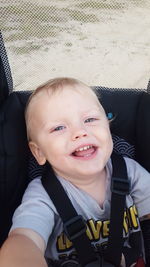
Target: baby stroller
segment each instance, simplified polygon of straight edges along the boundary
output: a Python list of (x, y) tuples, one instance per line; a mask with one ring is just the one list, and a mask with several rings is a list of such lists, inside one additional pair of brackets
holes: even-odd
[[(0, 229), (0, 243), (1, 245), (6, 238), (10, 229), (13, 212), (20, 203), (24, 192), (30, 180), (36, 177), (36, 172), (38, 169), (34, 170), (32, 175), (30, 176), (28, 172), (29, 168), (30, 154), (27, 143), (26, 130), (24, 116), (24, 107), (31, 92), (17, 91), (13, 91), (13, 86), (10, 68), (8, 62), (8, 61), (1, 33), (0, 36), (0, 208), (1, 212)], [(150, 172), (150, 164), (149, 160), (150, 156), (150, 144), (149, 140), (150, 132), (150, 126), (149, 122), (150, 112), (150, 84), (148, 84), (147, 90), (120, 89), (116, 88), (107, 88), (99, 86), (96, 86), (102, 103), (108, 116), (115, 116), (115, 120), (111, 123), (111, 131), (113, 136), (115, 151), (123, 155), (127, 155), (135, 159)]]

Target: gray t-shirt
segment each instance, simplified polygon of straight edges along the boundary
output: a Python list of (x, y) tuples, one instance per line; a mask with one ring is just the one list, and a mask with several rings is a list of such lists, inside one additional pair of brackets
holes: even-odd
[[(42, 185), (40, 176), (29, 184), (23, 197), (22, 203), (15, 212), (13, 218), (13, 224), (11, 230), (19, 227), (32, 229), (40, 235), (41, 235), (47, 245), (46, 256), (55, 259), (66, 257), (74, 251), (72, 244), (63, 231), (63, 225), (54, 205)], [(62, 178), (58, 177), (70, 199), (78, 214), (82, 215), (87, 225), (87, 234), (95, 248), (98, 248), (99, 244), (103, 245), (107, 242), (109, 230), (110, 204), (111, 195), (110, 184), (112, 173), (112, 167), (111, 160), (109, 160), (106, 166), (107, 176), (107, 182), (106, 197), (102, 209), (99, 205), (89, 194), (78, 188), (69, 182)], [(148, 172), (132, 159), (126, 158), (125, 159), (127, 166), (128, 176), (131, 183), (131, 192), (126, 198), (126, 209), (124, 213), (124, 219), (123, 232), (126, 245), (128, 245), (128, 237), (132, 232), (140, 230), (139, 220), (138, 218), (150, 213), (150, 173)], [(65, 202), (61, 204), (65, 206)]]

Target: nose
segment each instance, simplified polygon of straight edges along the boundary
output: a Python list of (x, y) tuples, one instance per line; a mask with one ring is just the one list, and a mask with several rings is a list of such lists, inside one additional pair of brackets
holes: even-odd
[(86, 137), (88, 135), (86, 131), (87, 130), (81, 129), (77, 129), (79, 130), (74, 131), (72, 135), (72, 140), (74, 141), (80, 138)]

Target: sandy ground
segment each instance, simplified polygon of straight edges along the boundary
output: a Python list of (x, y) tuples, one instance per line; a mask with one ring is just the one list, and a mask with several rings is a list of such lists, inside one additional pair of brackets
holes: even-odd
[[(6, 46), (12, 71), (14, 82), (14, 86), (16, 90), (22, 90), (33, 89), (41, 83), (53, 77), (62, 76), (68, 76), (75, 77), (85, 82), (90, 85), (99, 85), (108, 87), (139, 88), (146, 88), (150, 75), (150, 0), (141, 1), (120, 1), (120, 3), (126, 2), (125, 8), (103, 9), (98, 9), (91, 7), (85, 9), (85, 14), (94, 13), (94, 20), (90, 22), (86, 22), (81, 19), (62, 19), (62, 22), (58, 23), (56, 29), (57, 34), (52, 36), (34, 36), (29, 35), (27, 38), (16, 40), (9, 40), (8, 36), (11, 31), (3, 30), (4, 22), (2, 25), (3, 34), (6, 40)], [(56, 1), (41, 0), (35, 1), (24, 1), (24, 3), (30, 2), (46, 6), (52, 5), (57, 8), (66, 8), (68, 13), (69, 8), (72, 9), (74, 1), (69, 0), (65, 1), (60, 0)], [(1, 7), (14, 2), (0, 0)], [(35, 26), (32, 21), (28, 21), (29, 28), (33, 31)], [(6, 20), (6, 13), (2, 12), (3, 21)], [(7, 25), (12, 22), (14, 18), (8, 18)], [(17, 6), (20, 1), (14, 1)], [(80, 3), (85, 1), (75, 1)], [(48, 25), (46, 20), (45, 27)], [(27, 50), (23, 49), (26, 45)], [(59, 30), (57, 33), (57, 27)]]

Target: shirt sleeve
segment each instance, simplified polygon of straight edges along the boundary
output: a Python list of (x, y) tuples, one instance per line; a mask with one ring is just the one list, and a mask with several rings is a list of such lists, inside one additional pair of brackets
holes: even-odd
[(138, 211), (139, 217), (140, 218), (145, 215), (150, 214), (150, 173), (145, 169), (138, 163), (132, 159), (128, 158), (125, 158), (125, 159), (127, 166), (128, 176), (131, 182), (131, 191), (130, 193), (136, 206)]
[(29, 184), (24, 194), (21, 205), (17, 208), (13, 216), (13, 223), (10, 231), (11, 231), (17, 228), (24, 228), (31, 229), (39, 234), (44, 240), (47, 246), (48, 239), (52, 231), (54, 226), (54, 222), (56, 214), (57, 213), (55, 208), (47, 193), (43, 187), (41, 183), (41, 179), (40, 178), (36, 178)]

